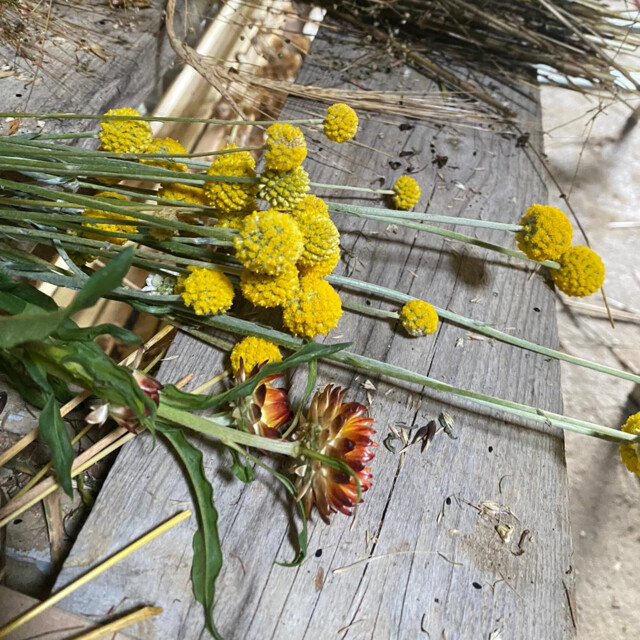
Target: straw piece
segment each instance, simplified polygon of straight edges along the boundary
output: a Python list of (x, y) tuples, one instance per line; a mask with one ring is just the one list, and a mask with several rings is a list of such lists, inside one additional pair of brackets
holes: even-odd
[(146, 606), (132, 613), (128, 614), (79, 636), (75, 637), (74, 640), (96, 640), (107, 636), (129, 626), (143, 621), (162, 613), (163, 609), (160, 607)]
[(0, 638), (3, 638), (54, 605), (68, 595), (89, 582), (137, 550), (191, 516), (191, 510), (186, 510), (178, 514), (129, 545), (106, 560), (47, 599), (13, 620), (0, 629)]

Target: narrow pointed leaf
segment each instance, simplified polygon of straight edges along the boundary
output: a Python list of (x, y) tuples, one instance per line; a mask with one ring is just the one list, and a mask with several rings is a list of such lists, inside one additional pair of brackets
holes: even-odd
[(74, 452), (63, 420), (60, 413), (60, 408), (53, 394), (49, 394), (41, 413), (39, 421), (39, 430), (41, 438), (48, 445), (57, 479), (59, 483), (67, 495), (72, 497), (71, 468), (74, 458)]

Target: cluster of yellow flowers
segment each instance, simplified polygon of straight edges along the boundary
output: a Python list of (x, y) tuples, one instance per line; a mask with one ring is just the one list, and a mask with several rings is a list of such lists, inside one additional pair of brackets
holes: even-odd
[(569, 296), (588, 296), (599, 290), (604, 281), (605, 267), (600, 257), (587, 246), (571, 246), (573, 235), (572, 225), (566, 215), (558, 208), (546, 205), (533, 204), (519, 221), (522, 229), (516, 233), (516, 240), (520, 249), (530, 258), (537, 261), (553, 260), (559, 262), (561, 268), (552, 270), (551, 277), (558, 288)]

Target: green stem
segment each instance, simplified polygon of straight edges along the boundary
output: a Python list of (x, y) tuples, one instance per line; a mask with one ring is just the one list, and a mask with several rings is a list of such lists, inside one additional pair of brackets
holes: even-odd
[[(501, 399), (457, 387), (409, 370), (350, 352), (343, 351), (327, 357), (328, 360), (339, 362), (358, 369), (417, 384), (439, 391), (466, 398), (485, 407), (504, 410), (508, 413), (560, 428), (618, 443), (626, 443), (638, 440), (637, 436), (585, 421), (542, 410), (535, 407)], [(286, 348), (297, 349), (303, 342), (277, 330), (227, 315), (199, 318), (200, 323), (225, 331), (241, 335), (255, 335), (276, 343)], [(201, 338), (206, 341), (206, 334)]]
[(363, 187), (357, 187), (346, 185), (339, 185), (310, 182), (311, 187), (326, 188), (336, 190), (370, 193), (374, 194), (383, 195), (393, 195), (396, 193), (392, 190), (382, 189), (374, 189)]
[[(493, 328), (485, 323), (465, 317), (434, 305), (436, 311), (440, 317), (451, 322), (470, 329), (475, 332), (489, 336), (503, 342), (550, 357), (636, 383), (640, 383), (640, 376), (591, 361), (574, 356), (516, 337)], [(330, 275), (326, 279), (333, 284), (384, 297), (402, 304), (416, 298), (392, 289), (342, 276)]]
[(241, 120), (230, 120), (199, 118), (160, 116), (145, 116), (141, 115), (127, 116), (112, 116), (89, 114), (61, 113), (42, 113), (0, 112), (0, 118), (14, 118), (25, 119), (29, 118), (46, 119), (58, 119), (112, 121), (123, 121), (134, 120), (168, 122), (200, 123), (220, 125), (232, 125), (268, 126), (275, 123), (292, 124), (320, 124), (324, 122), (324, 119), (313, 118), (296, 120), (269, 120), (263, 121)]
[(300, 442), (286, 442), (247, 433), (231, 427), (225, 426), (212, 420), (184, 410), (178, 409), (166, 404), (161, 396), (157, 412), (158, 417), (173, 423), (214, 438), (226, 445), (238, 444), (293, 457), (299, 456), (301, 452)]
[(505, 223), (432, 214), (421, 213), (408, 211), (400, 211), (383, 208), (367, 207), (326, 201), (330, 211), (348, 215), (356, 215), (360, 217), (368, 217), (372, 216), (390, 218), (397, 218), (401, 220), (418, 220), (465, 226), (493, 229), (515, 232), (522, 230), (522, 225)]

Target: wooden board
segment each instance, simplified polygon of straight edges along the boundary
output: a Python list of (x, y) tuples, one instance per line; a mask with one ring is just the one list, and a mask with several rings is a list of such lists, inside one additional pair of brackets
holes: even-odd
[[(207, 472), (214, 486), (225, 562), (217, 587), (216, 622), (225, 639), (406, 638), (544, 638), (548, 640), (574, 637), (573, 576), (567, 507), (567, 486), (562, 435), (411, 385), (370, 378), (376, 387), (370, 405), (381, 443), (392, 424), (424, 425), (445, 409), (454, 419), (454, 440), (441, 432), (424, 454), (414, 446), (402, 458), (380, 445), (373, 467), (375, 481), (354, 519), (338, 516), (329, 527), (316, 519), (310, 523), (309, 558), (296, 570), (274, 564), (292, 557), (291, 510), (281, 491), (268, 481), (242, 485), (229, 474), (230, 458), (214, 445), (205, 445)], [(422, 211), (514, 222), (528, 204), (546, 200), (545, 187), (513, 138), (471, 128), (437, 128), (419, 122), (403, 127), (385, 117), (364, 118), (355, 144), (330, 147), (320, 136), (310, 135), (311, 156), (306, 165), (314, 182), (379, 186), (408, 171), (422, 183)], [(553, 293), (543, 276), (512, 260), (414, 232), (353, 218), (335, 217), (342, 232), (344, 259), (337, 271), (404, 291), (529, 339), (554, 347), (557, 341)], [(326, 341), (351, 339), (354, 351), (431, 375), (447, 382), (556, 411), (562, 410), (559, 368), (555, 361), (493, 341), (472, 339), (467, 331), (443, 322), (435, 337), (411, 340), (390, 324), (347, 313)], [(191, 502), (180, 468), (162, 443), (140, 436), (121, 452), (56, 584), (63, 584)], [(92, 615), (140, 602), (163, 605), (166, 614), (140, 638), (204, 639), (202, 611), (189, 590), (192, 523), (176, 528), (61, 603), (71, 611)], [(389, 61), (370, 57), (361, 69), (362, 42), (322, 29), (299, 78), (302, 83), (379, 88), (424, 89), (427, 80), (409, 69), (384, 73)], [(180, 334), (159, 377), (168, 383), (192, 371), (196, 387), (221, 369), (221, 354)], [(319, 383), (334, 382), (349, 386), (349, 399), (366, 402), (365, 375), (321, 364)], [(521, 119), (539, 147), (540, 111), (535, 92), (529, 99), (519, 95)], [(284, 113), (289, 118), (323, 110), (320, 106), (289, 99)], [(508, 244), (507, 233), (478, 230), (478, 237)], [(498, 523), (515, 527), (509, 542), (502, 542), (495, 528)], [(435, 156), (447, 157), (446, 166), (434, 165)], [(378, 203), (375, 199), (349, 198), (349, 202)], [(316, 192), (336, 200), (341, 193)], [(372, 297), (371, 306), (390, 306)], [(499, 505), (499, 513), (490, 512), (490, 502)]]

